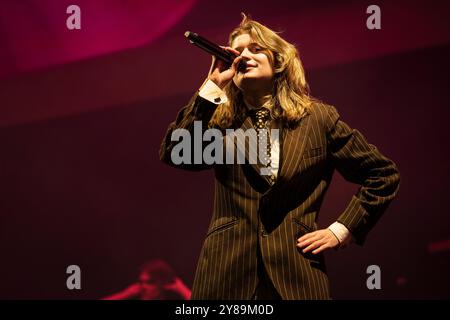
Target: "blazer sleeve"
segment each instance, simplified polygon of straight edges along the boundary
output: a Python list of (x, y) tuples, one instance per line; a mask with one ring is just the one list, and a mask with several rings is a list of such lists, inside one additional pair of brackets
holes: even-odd
[(398, 192), (400, 181), (400, 173), (394, 162), (382, 155), (376, 147), (368, 142), (358, 130), (350, 128), (346, 123), (342, 121), (335, 107), (328, 105), (327, 135), (328, 150), (333, 164), (346, 180), (361, 185), (344, 211), (337, 220), (348, 228), (357, 244), (361, 245), (365, 242), (366, 236), (385, 211)]
[[(197, 92), (191, 99), (188, 104), (179, 111), (175, 121), (170, 123), (161, 144), (159, 151), (160, 160), (169, 165), (182, 169), (193, 171), (208, 169), (213, 166), (211, 165), (205, 164), (203, 159), (199, 165), (194, 163), (194, 121), (201, 121), (202, 127), (202, 134), (208, 127), (208, 123), (217, 107), (217, 105), (201, 97)], [(191, 140), (190, 160), (186, 163), (176, 164), (172, 161), (172, 151), (175, 145), (179, 144), (179, 141), (172, 141), (172, 135), (176, 129), (185, 130), (185, 132), (190, 134)], [(202, 151), (204, 147), (205, 142), (202, 142)]]

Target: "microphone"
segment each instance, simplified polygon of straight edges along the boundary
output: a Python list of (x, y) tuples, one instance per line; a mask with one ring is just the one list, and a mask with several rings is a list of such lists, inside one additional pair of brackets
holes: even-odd
[[(218, 45), (195, 33), (188, 31), (187, 30), (184, 34), (187, 39), (193, 44), (202, 49), (231, 66), (231, 65), (234, 60), (238, 55), (237, 55), (222, 48)], [(247, 67), (245, 60), (241, 60), (238, 66), (238, 71), (245, 71)]]

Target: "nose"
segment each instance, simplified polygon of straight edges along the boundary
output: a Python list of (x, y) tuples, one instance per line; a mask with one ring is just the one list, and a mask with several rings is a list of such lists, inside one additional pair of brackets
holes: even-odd
[(251, 59), (251, 52), (247, 49), (249, 48), (246, 48), (242, 51), (241, 55), (244, 59), (249, 60)]

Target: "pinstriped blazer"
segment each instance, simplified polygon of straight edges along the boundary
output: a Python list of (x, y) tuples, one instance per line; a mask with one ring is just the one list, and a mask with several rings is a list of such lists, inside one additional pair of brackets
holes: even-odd
[[(332, 106), (317, 102), (309, 113), (301, 119), (297, 127), (292, 129), (282, 128), (280, 142), (280, 164), (277, 181), (272, 186), (265, 177), (260, 175), (257, 167), (248, 163), (229, 165), (184, 164), (176, 165), (171, 161), (171, 152), (176, 142), (171, 142), (171, 134), (177, 127), (193, 131), (193, 121), (201, 120), (205, 128), (217, 106), (201, 97), (197, 93), (186, 106), (181, 109), (175, 121), (170, 124), (160, 147), (160, 158), (167, 164), (187, 170), (200, 170), (213, 168), (215, 173), (215, 193), (213, 213), (200, 254), (194, 280), (191, 299), (251, 299), (257, 285), (257, 246), (261, 249), (262, 258), (269, 277), (283, 299), (330, 299), (329, 285), (323, 254), (304, 253), (296, 247), (297, 239), (304, 234), (318, 229), (317, 221), (322, 201), (331, 181), (334, 170), (338, 170), (346, 180), (361, 185), (337, 220), (349, 229), (356, 243), (362, 245), (368, 233), (383, 213), (398, 191), (400, 176), (395, 164), (380, 153), (374, 145), (369, 144), (359, 131), (351, 128), (341, 120), (336, 109)], [(249, 117), (244, 116), (238, 127), (244, 130), (252, 128), (252, 123)]]

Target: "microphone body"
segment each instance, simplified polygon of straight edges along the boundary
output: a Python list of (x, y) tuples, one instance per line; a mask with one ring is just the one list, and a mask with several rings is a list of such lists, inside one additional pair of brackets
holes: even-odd
[[(187, 30), (184, 34), (187, 39), (193, 44), (221, 60), (225, 62), (231, 66), (234, 59), (239, 56), (222, 48), (218, 45), (195, 33), (188, 31)], [(238, 66), (238, 71), (243, 71), (247, 68), (245, 60), (244, 62), (242, 59)]]

